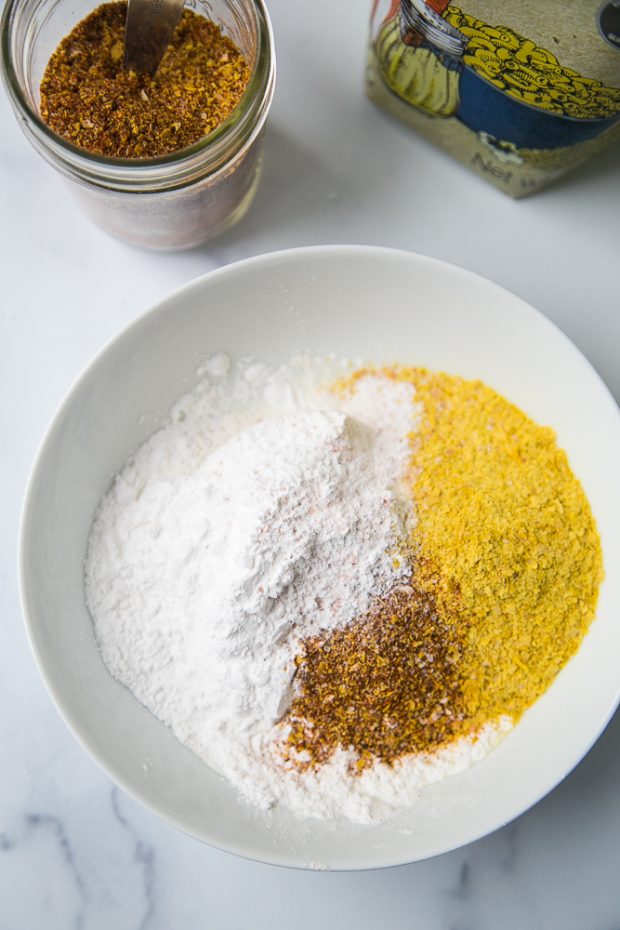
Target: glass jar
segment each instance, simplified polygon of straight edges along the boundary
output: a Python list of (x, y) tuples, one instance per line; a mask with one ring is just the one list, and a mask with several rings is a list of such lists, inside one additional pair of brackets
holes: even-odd
[(2, 70), (8, 93), (23, 131), (40, 154), (63, 175), (87, 214), (104, 230), (132, 244), (158, 249), (186, 249), (205, 242), (229, 228), (243, 216), (254, 198), (260, 175), (262, 156), (261, 133), (272, 99), (275, 76), (275, 61), (270, 20), (262, 0), (191, 0), (186, 6), (218, 24), (244, 54), (252, 72), (241, 102), (223, 123), (194, 145), (163, 157), (143, 159), (108, 158), (82, 150), (49, 129), (39, 116), (39, 86), (48, 61), (55, 48), (79, 21), (100, 5), (101, 0), (7, 0), (2, 19)]

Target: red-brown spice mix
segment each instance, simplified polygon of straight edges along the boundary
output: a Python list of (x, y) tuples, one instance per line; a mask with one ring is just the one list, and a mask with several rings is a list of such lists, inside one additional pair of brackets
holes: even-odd
[(461, 665), (464, 628), (453, 617), (438, 614), (432, 596), (403, 586), (378, 605), (365, 617), (344, 628), (305, 641), (299, 657), (295, 697), (284, 720), (291, 726), (287, 744), (294, 750), (297, 763), (305, 756), (313, 766), (326, 762), (338, 747), (353, 751), (356, 757), (355, 769), (359, 771), (377, 760), (391, 764), (403, 755), (435, 749), (458, 735), (467, 725)]
[(104, 3), (78, 24), (60, 44), (49, 60), (40, 88), (42, 118), (55, 132), (87, 151), (111, 157), (133, 158), (156, 157), (172, 153), (193, 144), (211, 132), (231, 114), (240, 101), (250, 77), (250, 69), (242, 53), (215, 23), (186, 9), (155, 75), (151, 77), (122, 69), (127, 2)]

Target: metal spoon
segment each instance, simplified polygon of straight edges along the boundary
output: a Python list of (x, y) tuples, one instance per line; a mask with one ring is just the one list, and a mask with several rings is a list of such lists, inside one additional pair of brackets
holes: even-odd
[(128, 0), (126, 23), (124, 58), (124, 69), (152, 75), (155, 73), (168, 46), (175, 28), (181, 18), (185, 0)]

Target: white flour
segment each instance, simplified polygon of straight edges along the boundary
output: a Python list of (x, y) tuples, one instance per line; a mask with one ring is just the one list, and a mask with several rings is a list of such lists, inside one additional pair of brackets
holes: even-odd
[(86, 594), (103, 657), (112, 674), (210, 766), (229, 778), (250, 802), (264, 807), (281, 801), (300, 816), (344, 816), (363, 821), (385, 818), (398, 805), (412, 801), (422, 785), (464, 767), (485, 750), (487, 735), (475, 746), (465, 742), (427, 760), (417, 757), (393, 768), (378, 764), (355, 779), (346, 773), (347, 753), (339, 753), (317, 773), (300, 771), (282, 761), (279, 741), (286, 735), (278, 721), (288, 706), (300, 639), (322, 630), (344, 625), (366, 612), (373, 596), (384, 594), (412, 571), (397, 543), (415, 518), (399, 486), (408, 454), (407, 434), (416, 426), (412, 385), (371, 377), (361, 380), (355, 394), (346, 400), (320, 391), (320, 383), (337, 371), (336, 362), (300, 360), (276, 369), (250, 362), (231, 370), (228, 358), (220, 354), (204, 364), (200, 385), (176, 404), (169, 421), (138, 450), (102, 501), (92, 528), (86, 564)]

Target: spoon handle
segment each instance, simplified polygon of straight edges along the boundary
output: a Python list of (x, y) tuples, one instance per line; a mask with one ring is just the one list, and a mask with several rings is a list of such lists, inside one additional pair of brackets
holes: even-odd
[(128, 0), (123, 68), (153, 76), (164, 54), (183, 12), (184, 0)]

